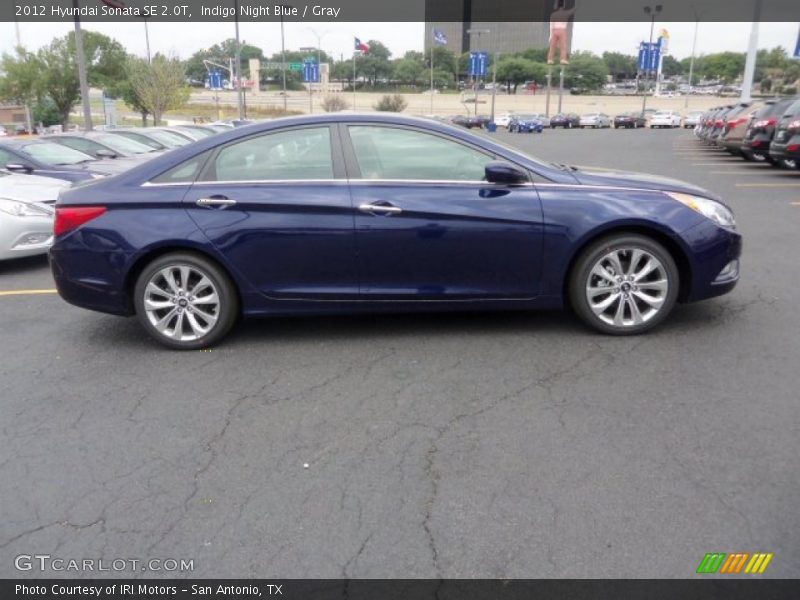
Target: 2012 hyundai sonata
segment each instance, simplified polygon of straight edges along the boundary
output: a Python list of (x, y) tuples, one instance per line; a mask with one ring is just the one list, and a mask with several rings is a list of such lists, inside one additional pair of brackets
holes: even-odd
[(662, 323), (676, 303), (702, 300), (729, 292), (738, 281), (741, 242), (731, 210), (710, 192), (680, 181), (645, 175), (578, 168), (541, 161), (479, 135), (441, 123), (395, 115), (330, 114), (322, 116), (294, 117), (238, 128), (185, 146), (119, 175), (63, 192), (56, 207), (55, 242), (49, 257), (60, 296), (77, 306), (118, 315), (136, 315), (145, 329), (164, 345), (181, 349), (203, 348), (222, 339), (239, 317), (386, 311), (553, 309), (569, 304), (583, 321), (601, 332), (620, 335), (641, 333)]

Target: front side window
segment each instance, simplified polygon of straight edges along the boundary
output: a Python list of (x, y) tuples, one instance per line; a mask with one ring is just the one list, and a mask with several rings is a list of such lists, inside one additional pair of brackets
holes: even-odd
[(209, 170), (209, 179), (220, 181), (289, 180), (317, 180), (334, 178), (330, 131), (328, 127), (316, 127), (282, 131), (260, 135), (224, 147), (213, 162), (213, 168)]
[(374, 126), (349, 126), (349, 131), (362, 179), (371, 179), (437, 181), (445, 180), (466, 181), (483, 181), (485, 174), (485, 166), (493, 157), (463, 144), (428, 133), (397, 128)]

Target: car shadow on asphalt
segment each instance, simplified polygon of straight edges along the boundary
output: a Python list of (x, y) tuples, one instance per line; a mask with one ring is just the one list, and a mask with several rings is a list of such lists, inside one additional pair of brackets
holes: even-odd
[(19, 274), (48, 267), (48, 260), (47, 255), (39, 255), (30, 257), (18, 258), (0, 261), (0, 275), (10, 275)]

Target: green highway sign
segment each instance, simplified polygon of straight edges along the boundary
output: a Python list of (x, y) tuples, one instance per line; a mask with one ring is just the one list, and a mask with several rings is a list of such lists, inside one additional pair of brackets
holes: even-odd
[(290, 63), (289, 66), (289, 70), (294, 71), (302, 71), (303, 69), (303, 64), (301, 63)]

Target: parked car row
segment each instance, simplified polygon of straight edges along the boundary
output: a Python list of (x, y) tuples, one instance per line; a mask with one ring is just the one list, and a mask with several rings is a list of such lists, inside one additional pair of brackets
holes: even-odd
[(701, 118), (695, 128), (695, 135), (704, 143), (724, 150), (731, 154), (751, 161), (766, 162), (776, 167), (789, 168), (800, 168), (800, 96), (796, 97), (740, 102), (717, 107), (705, 113)]
[[(654, 129), (683, 127), (694, 128), (704, 111), (692, 111), (684, 117), (679, 111), (647, 109), (639, 112), (624, 112), (612, 118), (603, 112), (596, 112), (580, 115), (573, 113), (559, 113), (551, 118), (541, 113), (528, 114), (502, 113), (495, 118), (495, 124), (506, 129), (510, 132), (524, 133), (531, 132), (540, 132), (545, 128), (596, 128), (635, 129), (649, 127)], [(449, 119), (451, 123), (465, 127), (469, 129), (486, 127), (491, 120), (489, 116), (464, 116), (460, 115)]]
[(233, 123), (218, 123), (209, 125), (190, 125), (170, 127), (105, 129), (87, 132), (74, 131), (37, 137), (19, 137), (3, 136), (0, 140), (0, 260), (44, 254), (52, 244), (56, 200), (62, 190), (78, 183), (123, 173), (172, 149), (186, 146), (194, 142), (234, 128)]

